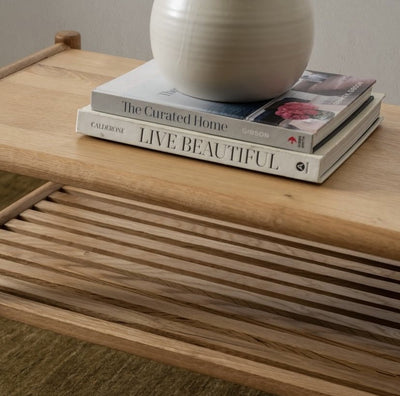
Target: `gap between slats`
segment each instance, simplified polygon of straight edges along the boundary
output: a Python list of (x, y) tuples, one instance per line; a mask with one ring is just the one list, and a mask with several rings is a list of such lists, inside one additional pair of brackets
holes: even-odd
[[(268, 296), (268, 302), (274, 302), (274, 309), (287, 312), (303, 320), (314, 321), (314, 317), (336, 326), (353, 327), (363, 332), (368, 322), (370, 331), (386, 337), (400, 338), (396, 328), (400, 328), (399, 322), (396, 318), (399, 314), (381, 309), (365, 308), (361, 305), (348, 302), (344, 308), (341, 300), (288, 286), (276, 285), (270, 282), (232, 273), (228, 271), (214, 268), (207, 273), (207, 268), (191, 261), (190, 258), (176, 258), (164, 254), (141, 250), (140, 247), (125, 246), (121, 248), (119, 244), (103, 241), (100, 245), (97, 238), (79, 235), (69, 232), (56, 229), (52, 227), (39, 225), (18, 220), (12, 220), (7, 225), (7, 229), (39, 238), (43, 237), (58, 244), (62, 244), (79, 249), (88, 249), (92, 252), (120, 259), (140, 273), (146, 273), (151, 266), (151, 272), (160, 271), (160, 277), (175, 282), (187, 283), (197, 287), (205, 287), (210, 292), (228, 294), (246, 304), (264, 306), (264, 301)], [(135, 260), (134, 264), (129, 264), (131, 259)]]
[[(324, 282), (277, 271), (252, 265), (244, 261), (237, 261), (214, 256), (203, 252), (196, 254), (196, 260), (193, 259), (193, 249), (189, 246), (184, 248), (163, 242), (158, 242), (133, 235), (127, 236), (121, 232), (87, 224), (74, 220), (62, 218), (46, 213), (38, 213), (31, 210), (21, 214), (21, 218), (38, 225), (44, 226), (49, 235), (51, 231), (49, 227), (54, 227), (59, 230), (92, 238), (100, 239), (115, 244), (120, 244), (126, 248), (137, 248), (170, 257), (189, 262), (181, 264), (181, 271), (196, 271), (195, 275), (201, 277), (208, 269), (204, 267), (212, 266), (214, 276), (225, 270), (220, 276), (221, 282), (230, 283), (236, 280), (235, 287), (249, 288), (258, 291), (268, 289), (269, 294), (278, 293), (283, 286), (295, 288), (293, 293), (300, 298), (305, 298), (307, 294), (320, 293), (314, 296), (314, 300), (318, 300), (318, 304), (324, 303), (334, 307), (340, 307), (343, 303), (343, 296), (348, 299), (348, 307), (354, 304), (363, 304), (386, 310), (392, 310), (392, 314), (399, 311), (397, 302), (394, 298), (390, 298), (334, 285)], [(358, 305), (353, 309), (359, 313), (363, 313), (363, 308)], [(178, 270), (178, 267), (169, 267), (170, 270)], [(107, 239), (101, 238), (107, 233)], [(338, 304), (333, 302), (339, 298)], [(36, 236), (41, 231), (37, 229)], [(382, 282), (382, 288), (386, 285)]]
[[(398, 339), (397, 331), (392, 328), (388, 328), (383, 324), (372, 323), (338, 314), (327, 312), (321, 309), (314, 309), (301, 304), (283, 300), (276, 297), (268, 297), (244, 290), (240, 290), (231, 286), (216, 284), (211, 281), (204, 280), (186, 275), (179, 274), (144, 264), (133, 261), (128, 258), (118, 259), (94, 251), (96, 246), (90, 247), (89, 252), (70, 245), (68, 251), (68, 257), (71, 258), (75, 251), (77, 260), (84, 259), (93, 263), (102, 263), (108, 265), (116, 265), (119, 270), (124, 270), (132, 276), (136, 274), (153, 277), (160, 282), (187, 288), (197, 293), (204, 293), (208, 295), (215, 295), (225, 300), (234, 302), (250, 309), (266, 310), (310, 323), (324, 323), (326, 327), (337, 328), (351, 333), (355, 332), (365, 335), (390, 340), (396, 344)], [(47, 246), (48, 251), (64, 253), (65, 245), (59, 246), (46, 240), (36, 240), (36, 246)], [(165, 256), (160, 258), (166, 260)], [(172, 265), (176, 262), (172, 261)]]
[[(300, 325), (289, 316), (285, 318), (265, 310), (261, 311), (246, 305), (240, 306), (237, 301), (223, 299), (222, 301), (209, 293), (204, 293), (192, 289), (189, 284), (169, 284), (163, 275), (162, 280), (158, 279), (162, 274), (157, 271), (153, 273), (144, 271), (122, 272), (114, 260), (102, 262), (110, 266), (100, 267), (92, 261), (88, 261), (91, 257), (82, 252), (82, 254), (76, 254), (76, 249), (70, 250), (68, 256), (54, 256), (57, 246), (46, 242), (47, 254), (35, 253), (12, 244), (9, 259), (13, 256), (13, 261), (40, 267), (44, 266), (48, 269), (65, 273), (84, 279), (94, 279), (98, 282), (124, 289), (132, 290), (151, 297), (179, 304), (178, 312), (184, 306), (192, 307), (203, 312), (203, 315), (208, 314), (222, 315), (231, 318), (235, 318), (247, 323), (260, 325), (267, 329), (275, 330), (287, 334), (295, 334), (308, 337), (335, 345), (341, 344), (350, 349), (361, 349), (373, 351), (381, 356), (390, 356), (393, 351), (385, 344), (373, 339), (362, 339), (353, 334), (349, 336), (341, 333), (338, 338), (338, 333), (323, 327), (304, 323)], [(393, 355), (393, 359), (400, 360), (400, 356)], [(74, 256), (79, 257), (76, 262), (72, 261)], [(101, 256), (97, 255), (96, 262), (100, 261)]]

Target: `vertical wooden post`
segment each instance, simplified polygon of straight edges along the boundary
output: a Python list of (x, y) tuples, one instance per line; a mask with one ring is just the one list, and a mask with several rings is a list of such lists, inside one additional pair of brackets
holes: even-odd
[(62, 43), (66, 44), (68, 46), (72, 49), (81, 49), (81, 36), (79, 32), (73, 31), (59, 31), (55, 36), (55, 44)]

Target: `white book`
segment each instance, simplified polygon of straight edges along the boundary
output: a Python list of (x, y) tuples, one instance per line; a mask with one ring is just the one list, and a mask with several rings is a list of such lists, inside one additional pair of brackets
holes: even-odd
[(76, 129), (78, 133), (129, 145), (221, 164), (315, 183), (322, 183), (360, 146), (377, 127), (381, 121), (380, 110), (384, 94), (374, 94), (370, 101), (352, 117), (328, 140), (315, 152), (311, 154), (294, 151), (201, 133), (186, 129), (166, 126), (158, 124), (104, 113), (93, 110), (90, 105), (78, 110)]

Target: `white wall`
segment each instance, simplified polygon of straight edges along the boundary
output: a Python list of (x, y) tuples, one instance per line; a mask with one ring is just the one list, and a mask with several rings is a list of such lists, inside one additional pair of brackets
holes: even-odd
[[(151, 56), (148, 29), (152, 0), (0, 0), (0, 67), (51, 44), (57, 30), (76, 30), (81, 33), (83, 49), (148, 60)], [(377, 78), (376, 90), (387, 93), (386, 102), (400, 104), (400, 0), (312, 0), (315, 8), (316, 36), (314, 50), (309, 67), (314, 69)]]
[(316, 33), (314, 49), (310, 63), (310, 67), (317, 70), (322, 70), (373, 78), (377, 79), (376, 91), (387, 93), (386, 102), (400, 105), (400, 0), (312, 0), (314, 4)]
[(53, 43), (55, 34), (58, 30), (75, 30), (81, 32), (83, 49), (142, 59), (149, 59), (151, 55), (149, 40), (148, 26), (152, 4), (152, 0), (0, 0), (0, 66), (7, 64)]

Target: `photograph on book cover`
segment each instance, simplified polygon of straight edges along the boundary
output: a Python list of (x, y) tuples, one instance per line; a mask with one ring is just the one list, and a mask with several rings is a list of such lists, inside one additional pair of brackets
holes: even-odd
[(293, 129), (315, 133), (342, 111), (370, 87), (375, 83), (375, 80), (369, 79), (362, 79), (349, 76), (307, 70), (292, 89), (278, 98), (269, 102), (251, 114), (246, 116), (246, 119), (251, 121), (284, 127), (289, 129)]

